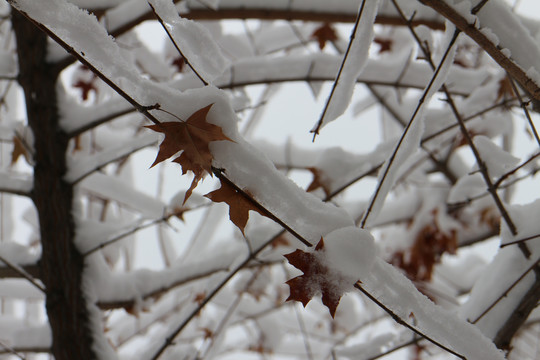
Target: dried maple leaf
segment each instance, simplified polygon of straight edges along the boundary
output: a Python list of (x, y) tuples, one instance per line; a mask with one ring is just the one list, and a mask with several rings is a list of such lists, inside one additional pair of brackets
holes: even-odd
[(179, 56), (175, 58), (171, 63), (174, 67), (176, 67), (178, 73), (180, 73), (183, 71), (185, 64), (185, 60), (183, 57)]
[(94, 83), (94, 81), (98, 78), (95, 76), (89, 81), (87, 81), (80, 79), (72, 85), (75, 88), (79, 88), (81, 91), (81, 97), (83, 101), (84, 101), (88, 100), (89, 94), (92, 91), (97, 94), (98, 91)]
[(499, 80), (499, 89), (498, 87), (496, 102), (497, 102), (502, 99), (511, 98), (515, 96), (515, 92), (514, 92), (512, 84), (508, 76)]
[[(249, 210), (255, 211), (264, 216), (266, 215), (258, 208), (243, 194), (238, 191), (226, 182), (222, 181), (220, 188), (205, 195), (208, 198), (214, 202), (226, 202), (229, 206), (229, 218), (243, 233), (249, 217)], [(248, 196), (249, 192), (244, 191)]]
[(207, 295), (206, 292), (200, 292), (196, 294), (193, 300), (193, 301), (199, 305), (201, 305), (206, 298)]
[(447, 232), (442, 231), (436, 223), (427, 225), (419, 231), (412, 247), (404, 252), (402, 251), (396, 252), (393, 257), (392, 263), (404, 270), (409, 277), (414, 280), (426, 281), (430, 280), (435, 266), (440, 260), (444, 253), (454, 254), (457, 248), (457, 234), (455, 230)]
[(305, 307), (313, 297), (319, 293), (322, 293), (322, 303), (329, 309), (330, 315), (334, 318), (337, 307), (343, 294), (343, 290), (340, 290), (340, 287), (336, 285), (336, 281), (341, 275), (330, 270), (322, 260), (321, 252), (324, 248), (324, 242), (322, 237), (313, 252), (305, 252), (298, 249), (291, 253), (284, 255), (290, 264), (302, 271), (304, 274), (291, 279), (286, 282), (290, 288), (290, 294), (286, 301), (294, 300), (302, 303)]
[(282, 235), (281, 235), (275, 239), (274, 239), (270, 245), (273, 249), (277, 248), (281, 246), (290, 246), (290, 242), (287, 239), (283, 233)]
[(331, 191), (330, 186), (327, 181), (322, 170), (319, 169), (314, 167), (309, 167), (311, 168), (307, 168), (313, 175), (313, 179), (306, 191), (308, 192), (313, 191), (319, 188), (322, 188), (324, 192), (327, 197), (331, 194)]
[(182, 173), (186, 174), (188, 170), (193, 172), (194, 178), (190, 187), (186, 192), (184, 199), (184, 204), (190, 196), (193, 190), (206, 172), (211, 173), (211, 166), (213, 157), (209, 149), (209, 143), (213, 141), (225, 140), (234, 141), (224, 135), (221, 127), (207, 122), (206, 118), (209, 111), (213, 104), (207, 106), (198, 110), (194, 113), (185, 121), (164, 122), (159, 124), (145, 126), (150, 129), (165, 134), (165, 138), (160, 145), (158, 154), (154, 162), (151, 167), (171, 157), (180, 151), (182, 151), (181, 155), (172, 161), (179, 163), (182, 167)]
[(200, 329), (202, 330), (204, 335), (204, 339), (209, 339), (213, 337), (214, 335), (213, 331), (208, 328), (204, 327)]
[(379, 37), (375, 37), (373, 41), (377, 44), (379, 45), (379, 53), (390, 52), (392, 47), (393, 41), (392, 39), (381, 38)]
[(320, 50), (323, 50), (325, 46), (327, 41), (336, 41), (338, 38), (336, 33), (334, 29), (329, 23), (326, 23), (316, 29), (312, 34), (311, 37), (314, 38), (318, 41)]
[(20, 136), (14, 136), (13, 139), (13, 149), (11, 155), (11, 165), (14, 165), (18, 160), (21, 155), (22, 155), (28, 160), (29, 156), (28, 152), (23, 142), (19, 137)]

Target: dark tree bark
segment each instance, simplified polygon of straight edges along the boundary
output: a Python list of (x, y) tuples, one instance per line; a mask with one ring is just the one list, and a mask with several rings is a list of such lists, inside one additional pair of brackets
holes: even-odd
[(52, 332), (52, 353), (57, 360), (95, 359), (96, 355), (92, 349), (93, 341), (89, 327), (89, 316), (82, 288), (82, 275), (84, 268), (84, 258), (76, 248), (74, 242), (75, 227), (72, 213), (73, 185), (63, 180), (66, 170), (66, 155), (69, 139), (59, 126), (59, 116), (57, 106), (56, 85), (59, 74), (54, 65), (47, 62), (47, 36), (18, 12), (13, 11), (12, 20), (17, 42), (19, 67), (19, 82), (24, 91), (28, 122), (35, 136), (34, 148), (35, 152), (34, 183), (32, 198), (38, 214), (42, 247), (42, 257), (39, 264), (40, 278), (46, 287), (46, 309)]

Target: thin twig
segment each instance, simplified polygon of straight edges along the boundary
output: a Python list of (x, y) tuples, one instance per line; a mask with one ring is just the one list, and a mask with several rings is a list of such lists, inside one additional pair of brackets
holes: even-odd
[(302, 316), (298, 309), (299, 305), (300, 304), (295, 304), (298, 306), (294, 306), (294, 310), (296, 315), (304, 345), (306, 353), (306, 355), (308, 360), (312, 360), (313, 359), (313, 355), (309, 340), (304, 321), (303, 320)]
[(237, 185), (225, 176), (223, 170), (212, 167), (212, 172), (217, 177), (223, 182), (232, 187), (243, 197), (253, 205), (264, 214), (264, 215), (280, 225), (299, 240), (305, 245), (309, 247), (314, 246), (302, 236), (267, 209), (261, 204), (252, 196), (248, 194), (242, 189)]
[(479, 315), (475, 320), (472, 321), (468, 320), (473, 324), (475, 324), (483, 317), (494, 307), (504, 298), (508, 296), (509, 292), (530, 272), (535, 269), (535, 268), (540, 262), (540, 258), (534, 262), (525, 272), (521, 274), (521, 276), (512, 283), (498, 298)]
[(535, 234), (537, 235), (534, 235), (523, 238), (509, 242), (505, 243), (500, 245), (499, 248), (503, 248), (508, 246), (517, 244), (525, 242), (531, 240), (540, 238), (540, 234)]
[[(485, 163), (482, 159), (479, 152), (474, 143), (471, 136), (466, 127), (463, 119), (448, 89), (444, 83), (442, 89), (446, 96), (446, 100), (455, 116), (462, 133), (466, 140), (476, 160), (489, 192), (492, 196), (495, 203), (502, 217), (513, 235), (517, 235), (517, 229), (509, 214), (497, 193), (497, 190), (494, 186)], [(434, 68), (434, 64), (429, 49), (425, 47), (420, 39), (410, 24), (409, 25), (409, 29), (426, 57), (431, 67)], [(530, 257), (530, 251), (525, 244), (520, 244), (518, 245), (526, 258)], [(454, 33), (454, 40), (457, 36), (462, 31), (468, 35), (471, 36), (468, 32), (463, 29), (455, 23), (456, 29)], [(405, 19), (404, 15), (396, 1), (392, 0), (394, 5), (402, 17)], [(419, 0), (423, 3), (432, 3), (432, 0)], [(449, 8), (455, 12), (455, 11), (445, 4)], [(447, 15), (440, 13), (445, 16)]]
[(21, 354), (15, 349), (7, 345), (2, 341), (0, 341), (0, 346), (7, 350), (7, 352), (17, 357), (22, 360), (26, 360), (26, 357), (22, 354)]
[(209, 84), (198, 72), (193, 66), (190, 62), (189, 60), (183, 53), (170, 32), (169, 31), (166, 25), (162, 19), (158, 14), (153, 6), (149, 1), (148, 4), (151, 7), (152, 11), (159, 22), (167, 34), (172, 43), (179, 54), (184, 60), (187, 65), (189, 66), (196, 76), (200, 79), (202, 83), (206, 86)]
[(366, 290), (358, 282), (353, 286), (359, 290), (378, 306), (390, 315), (394, 321), (407, 328), (423, 338), (444, 350), (459, 358), (466, 360), (466, 357), (460, 354), (449, 348), (427, 335), (422, 332), (413, 326), (409, 324), (400, 317), (389, 308), (372, 295)]
[(476, 27), (476, 24), (471, 24), (460, 14), (453, 8), (444, 1), (436, 0), (418, 0), (423, 4), (430, 7), (443, 16), (452, 22), (455, 26), (466, 34), (482, 48), (504, 69), (515, 79), (519, 82), (522, 87), (536, 100), (540, 100), (540, 87), (527, 75), (525, 70), (503, 53), (499, 47), (492, 42), (486, 34)]
[[(68, 44), (45, 25), (35, 20), (24, 11), (14, 8), (19, 12), (53, 40), (79, 61), (86, 66), (112, 89), (126, 100), (136, 109), (152, 122), (157, 125), (161, 123), (157, 118), (150, 113), (150, 111), (159, 108), (159, 104), (154, 104), (145, 106), (141, 104), (123, 90), (120, 86), (110, 79), (98, 69), (88, 60), (86, 58), (84, 52), (78, 53), (73, 47)], [(15, 0), (7, 0), (12, 4)]]
[(412, 345), (418, 344), (418, 343), (421, 339), (422, 338), (415, 337), (413, 339), (403, 343), (395, 346), (375, 356), (371, 357), (365, 360), (374, 360), (382, 358), (394, 352), (402, 349)]
[(404, 130), (386, 166), (372, 198), (361, 222), (360, 227), (364, 228), (377, 199), (391, 167), (403, 142), (419, 112), (441, 69), (449, 54), (460, 32), (456, 31), (453, 36), (447, 48), (440, 61), (439, 65), (432, 76), (421, 97), (419, 100), (414, 112), (410, 120)]
[(246, 293), (253, 284), (257, 278), (260, 273), (260, 270), (253, 273), (250, 278), (248, 282), (244, 287), (243, 291), (238, 293), (235, 298), (231, 305), (228, 307), (227, 311), (216, 328), (212, 333), (210, 338), (210, 342), (202, 354), (200, 354), (200, 349), (198, 352), (197, 359), (205, 359), (211, 349), (216, 343), (217, 338), (222, 334), (223, 330), (238, 307), (243, 299), (243, 294)]
[(511, 76), (507, 73), (507, 78), (510, 82), (512, 89), (516, 96), (528, 122), (535, 139), (536, 139), (538, 145), (540, 146), (540, 138), (530, 115), (529, 111), (527, 107), (527, 103), (523, 101), (520, 92)]
[(45, 288), (41, 285), (27, 272), (21, 267), (16, 264), (13, 263), (6, 259), (2, 256), (0, 256), (0, 261), (6, 264), (6, 266), (10, 268), (17, 273), (27, 280), (42, 292), (44, 293), (46, 292)]
[(249, 264), (249, 262), (256, 258), (257, 255), (276, 239), (283, 234), (284, 234), (285, 230), (281, 230), (269, 240), (263, 244), (251, 254), (250, 254), (219, 283), (199, 304), (184, 320), (181, 324), (175, 328), (165, 340), (163, 345), (158, 349), (152, 357), (151, 360), (157, 360), (169, 346), (174, 345), (174, 340), (180, 333), (191, 321), (214, 297), (237, 273)]
[(335, 80), (332, 87), (331, 92), (326, 102), (325, 106), (315, 129), (310, 132), (314, 133), (312, 141), (315, 141), (316, 136), (319, 134), (320, 127), (322, 126), (324, 118), (335, 93), (338, 84), (350, 51), (355, 38), (355, 35), (365, 6), (366, 0), (363, 0), (358, 12), (353, 29), (352, 29), (349, 42), (345, 53), (343, 58)]
[(94, 247), (88, 250), (82, 254), (84, 258), (85, 257), (90, 255), (95, 252), (108, 246), (130, 235), (131, 235), (140, 230), (142, 230), (154, 225), (160, 223), (167, 221), (167, 217), (156, 219), (152, 221), (142, 225), (137, 226), (127, 231), (116, 236), (109, 240), (105, 241)]

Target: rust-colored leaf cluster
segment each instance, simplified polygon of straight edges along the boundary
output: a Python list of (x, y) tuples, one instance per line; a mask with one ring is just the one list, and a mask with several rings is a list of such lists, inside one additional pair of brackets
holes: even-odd
[(317, 40), (320, 50), (323, 50), (325, 46), (328, 41), (332, 42), (338, 40), (337, 34), (335, 30), (330, 23), (325, 23), (319, 27), (312, 33), (311, 38)]
[(411, 248), (404, 251), (399, 251), (394, 254), (391, 262), (405, 271), (408, 277), (413, 280), (430, 281), (435, 265), (440, 262), (441, 256), (445, 253), (454, 254), (457, 248), (457, 235), (455, 229), (448, 232), (442, 231), (436, 223), (426, 225), (420, 230), (417, 235), (414, 243)]
[(302, 271), (304, 274), (291, 279), (286, 282), (289, 286), (290, 290), (290, 294), (286, 301), (294, 300), (301, 302), (305, 307), (313, 297), (318, 294), (322, 294), (322, 302), (329, 310), (331, 316), (334, 317), (338, 305), (343, 294), (336, 285), (336, 276), (341, 276), (331, 271), (321, 260), (321, 252), (324, 248), (324, 242), (322, 237), (313, 252), (306, 252), (299, 249), (291, 253), (285, 255), (290, 264)]

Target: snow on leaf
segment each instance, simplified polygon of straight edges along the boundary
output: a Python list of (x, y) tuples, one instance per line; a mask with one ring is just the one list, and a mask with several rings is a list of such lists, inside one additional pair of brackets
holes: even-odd
[[(214, 202), (226, 202), (229, 206), (229, 219), (240, 229), (243, 234), (249, 217), (249, 210), (255, 211), (264, 216), (265, 214), (250, 201), (246, 196), (235, 189), (232, 186), (225, 182), (221, 182), (221, 186), (220, 188), (205, 195), (208, 198)], [(248, 195), (250, 194), (244, 191)]]
[(358, 279), (367, 275), (370, 271), (376, 257), (376, 250), (373, 237), (368, 231), (352, 226), (347, 226), (333, 231), (326, 235), (326, 242), (322, 237), (313, 252), (306, 252), (298, 249), (292, 253), (283, 255), (288, 259), (289, 263), (305, 273), (286, 282), (290, 288), (290, 295), (286, 301), (293, 300), (300, 301), (305, 306), (317, 294), (322, 293), (322, 302), (329, 310), (332, 317), (334, 317), (341, 298), (344, 293), (353, 290)]
[(301, 302), (305, 307), (313, 297), (319, 293), (322, 293), (322, 302), (329, 310), (332, 317), (334, 316), (341, 297), (344, 294), (335, 291), (334, 277), (329, 275), (329, 269), (324, 263), (319, 255), (324, 248), (324, 242), (322, 237), (313, 252), (305, 252), (299, 249), (291, 253), (284, 255), (290, 264), (302, 271), (304, 274), (291, 279), (286, 282), (290, 288), (290, 294), (286, 301), (293, 300)]
[(213, 141), (226, 140), (233, 141), (225, 135), (219, 126), (207, 122), (206, 118), (209, 111), (213, 104), (207, 106), (198, 110), (194, 113), (185, 121), (164, 122), (159, 124), (145, 126), (150, 129), (165, 134), (165, 138), (160, 145), (158, 154), (154, 162), (151, 167), (171, 157), (180, 151), (183, 153), (173, 161), (179, 163), (182, 167), (182, 172), (184, 175), (188, 171), (194, 172), (194, 178), (190, 187), (185, 195), (184, 202), (189, 198), (193, 190), (206, 172), (210, 173), (213, 157), (209, 149), (209, 143)]

